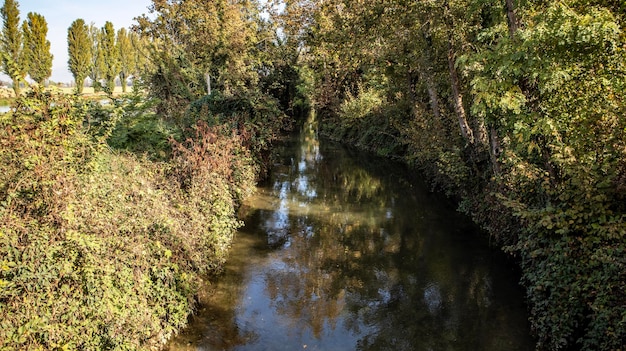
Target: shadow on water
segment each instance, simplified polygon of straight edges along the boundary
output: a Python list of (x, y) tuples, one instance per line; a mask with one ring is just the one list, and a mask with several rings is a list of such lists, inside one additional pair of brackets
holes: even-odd
[(191, 321), (191, 326), (168, 345), (170, 350), (524, 350), (533, 350), (522, 293), (516, 283), (518, 279), (499, 254), (489, 249), (470, 222), (452, 209), (444, 197), (429, 192), (427, 188), (393, 163), (346, 150), (339, 145), (318, 140), (313, 121), (298, 137), (283, 145), (269, 181), (259, 187), (257, 194), (247, 201), (240, 213), (246, 225), (237, 236), (224, 274), (202, 291), (200, 312)]

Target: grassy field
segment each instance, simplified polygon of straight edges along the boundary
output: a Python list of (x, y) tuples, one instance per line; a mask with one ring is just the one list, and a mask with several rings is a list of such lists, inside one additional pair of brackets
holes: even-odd
[[(5, 87), (0, 89), (0, 106), (10, 105), (15, 98), (14, 90)], [(95, 93), (93, 87), (85, 87), (83, 90), (82, 96), (86, 97), (103, 96), (107, 95), (103, 92)], [(61, 92), (67, 94), (72, 94), (75, 92), (75, 88), (71, 87), (65, 87), (61, 88), (57, 87), (48, 87), (49, 90)], [(115, 87), (113, 94), (114, 96), (122, 94), (122, 87)], [(133, 89), (130, 85), (127, 89), (127, 93), (131, 93)], [(27, 89), (23, 89), (22, 91), (27, 91)]]
[[(88, 96), (95, 95), (107, 95), (103, 92), (95, 93), (93, 87), (84, 87), (82, 95)], [(56, 88), (67, 94), (73, 94), (75, 90), (75, 88)], [(122, 94), (122, 88), (118, 86), (119, 87), (115, 87), (113, 94), (116, 95)], [(133, 92), (132, 91), (132, 87), (127, 87), (127, 93)]]

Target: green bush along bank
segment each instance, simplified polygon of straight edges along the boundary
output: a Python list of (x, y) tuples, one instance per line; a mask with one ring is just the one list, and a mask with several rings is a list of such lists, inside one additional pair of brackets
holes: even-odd
[[(163, 144), (147, 142), (156, 152), (142, 155), (113, 149), (105, 143), (111, 135), (116, 135), (118, 144), (123, 133), (119, 129), (132, 130), (165, 126), (150, 112), (137, 118), (137, 109), (122, 110), (119, 104), (105, 108), (73, 97), (34, 90), (29, 95), (19, 98), (11, 112), (0, 116), (0, 350), (32, 349), (122, 349), (129, 350), (152, 349), (161, 345), (185, 323), (194, 306), (196, 290), (201, 278), (220, 269), (235, 231), (241, 224), (235, 217), (236, 205), (253, 189), (257, 168), (237, 132), (217, 126), (211, 127), (199, 122), (192, 138)], [(170, 139), (173, 128), (162, 128), (164, 140)], [(159, 151), (171, 156), (158, 160)], [(124, 121), (132, 116), (134, 124)]]

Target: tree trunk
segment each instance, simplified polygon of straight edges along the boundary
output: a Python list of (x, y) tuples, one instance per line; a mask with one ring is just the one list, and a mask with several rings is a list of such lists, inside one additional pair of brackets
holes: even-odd
[(454, 108), (456, 113), (463, 138), (470, 144), (474, 144), (474, 139), (473, 132), (470, 126), (469, 126), (463, 102), (463, 97), (461, 92), (459, 80), (455, 65), (455, 55), (452, 43), (451, 33), (449, 33), (448, 44), (448, 63), (450, 79)]
[(127, 78), (125, 74), (120, 74), (119, 76), (122, 89), (122, 92), (125, 93), (126, 93), (127, 89)]
[(12, 79), (13, 83), (13, 88), (16, 98), (20, 96), (21, 89), (20, 88), (20, 81), (18, 78), (14, 78)]
[(513, 0), (506, 0), (506, 8), (509, 30), (509, 31), (511, 38), (513, 38), (519, 28), (519, 23), (517, 17), (515, 13), (515, 8), (513, 2)]
[(420, 69), (419, 73), (426, 85), (427, 90), (429, 97), (429, 101), (430, 107), (434, 117), (437, 119), (440, 119), (440, 109), (438, 96), (437, 92), (437, 88), (433, 78), (430, 73), (427, 69)]
[(498, 158), (501, 152), (501, 147), (497, 131), (495, 127), (491, 126), (489, 131), (490, 139), (490, 155), (493, 171), (496, 176), (500, 174), (501, 170)]
[(476, 135), (476, 139), (486, 150), (488, 147), (490, 142), (489, 139), (490, 138), (487, 129), (484, 118), (481, 116), (477, 116), (476, 120), (475, 121)]
[(440, 119), (440, 110), (438, 98), (437, 89), (435, 84), (431, 76), (427, 72), (425, 75), (425, 80), (429, 96), (429, 100), (431, 108), (433, 114), (436, 119)]
[(434, 117), (440, 120), (440, 108), (436, 84), (429, 65), (432, 65), (432, 57), (431, 52), (432, 42), (431, 38), (427, 35), (425, 30), (423, 30), (422, 35), (423, 39), (426, 44), (423, 50), (418, 71), (421, 79), (425, 82), (429, 98), (430, 107)]
[(75, 81), (77, 93), (80, 94), (82, 94), (84, 89), (85, 79), (86, 79), (85, 77), (81, 78), (82, 77), (77, 77), (76, 81)]

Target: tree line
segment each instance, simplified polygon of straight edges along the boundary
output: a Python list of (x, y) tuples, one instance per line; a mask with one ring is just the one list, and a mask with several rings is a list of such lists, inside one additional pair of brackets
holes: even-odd
[[(145, 53), (142, 53), (143, 44), (138, 35), (124, 28), (115, 31), (113, 24), (108, 20), (101, 29), (92, 24), (87, 25), (83, 19), (76, 19), (70, 26), (67, 33), (68, 53), (68, 67), (74, 78), (78, 94), (82, 93), (86, 78), (90, 79), (96, 92), (101, 90), (114, 91), (116, 77), (120, 80), (123, 92), (126, 92), (128, 79), (139, 75), (140, 69), (146, 61)], [(50, 51), (50, 43), (47, 39), (48, 26), (45, 17), (37, 13), (30, 12), (20, 26), (20, 18), (19, 3), (14, 0), (6, 0), (0, 12), (3, 23), (0, 45), (0, 51), (7, 55), (2, 61), (2, 71), (12, 79), (14, 92), (20, 95), (20, 81), (27, 76), (39, 84), (43, 84), (51, 76), (53, 56)]]
[(0, 11), (3, 22), (2, 34), (0, 42), (0, 51), (5, 54), (2, 60), (2, 71), (8, 75), (13, 81), (13, 88), (17, 96), (20, 92), (19, 80), (27, 75), (41, 85), (51, 74), (53, 56), (50, 52), (50, 42), (46, 39), (48, 28), (44, 17), (37, 13), (30, 12), (20, 26), (19, 5), (16, 1), (6, 0)]
[[(577, 349), (610, 350), (622, 349), (626, 340), (626, 240), (626, 103), (626, 32), (624, 28), (626, 5), (620, 0), (567, 0), (559, 1), (523, 0), (416, 0), (326, 0), (270, 1), (263, 4), (252, 1), (190, 0), (182, 1), (153, 1), (153, 17), (138, 18), (137, 31), (151, 41), (153, 65), (145, 77), (149, 93), (158, 98), (160, 112), (178, 121), (190, 117), (180, 114), (191, 104), (198, 111), (215, 109), (224, 97), (236, 107), (256, 96), (272, 97), (291, 117), (311, 106), (319, 114), (322, 134), (389, 156), (400, 157), (429, 176), (434, 185), (459, 200), (459, 208), (487, 230), (494, 241), (515, 259), (522, 269), (522, 285), (526, 288), (531, 322), (539, 350)], [(206, 76), (212, 77), (219, 94), (205, 97)]]
[(103, 87), (112, 92), (115, 85), (115, 79), (119, 78), (123, 93), (127, 91), (128, 78), (138, 77), (142, 68), (146, 61), (144, 49), (144, 44), (137, 34), (124, 28), (115, 31), (113, 24), (107, 20), (102, 28), (98, 28), (93, 24), (87, 25), (83, 19), (76, 19), (69, 28), (67, 37), (69, 58), (68, 63), (69, 69), (72, 74), (77, 85), (78, 92), (81, 93), (85, 79), (88, 78), (93, 82), (96, 92)]

